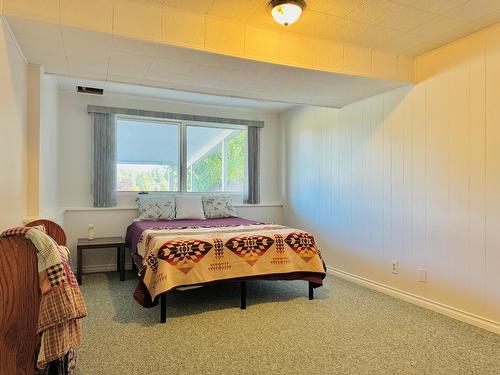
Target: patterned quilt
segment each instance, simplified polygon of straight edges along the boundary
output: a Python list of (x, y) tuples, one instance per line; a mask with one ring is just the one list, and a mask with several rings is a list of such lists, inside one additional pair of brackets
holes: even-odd
[(82, 323), (81, 319), (87, 315), (87, 310), (76, 279), (72, 271), (69, 261), (69, 251), (66, 247), (57, 245), (55, 241), (45, 233), (45, 229), (42, 225), (33, 227), (16, 227), (3, 232), (0, 237), (17, 236), (23, 236), (30, 240), (37, 250), (39, 279), (39, 285), (41, 292), (41, 296), (38, 320), (38, 332), (41, 336), (41, 344), (37, 360), (37, 366), (40, 373), (44, 373), (51, 364), (58, 370), (49, 374), (73, 374), (76, 357), (76, 349), (80, 346), (82, 335)]
[[(276, 278), (315, 280), (316, 286), (321, 285), (321, 280), (326, 276), (323, 262), (313, 236), (307, 232), (278, 225), (256, 224), (221, 227), (191, 227), (144, 231), (137, 248), (139, 253), (143, 258), (143, 267), (140, 272), (141, 282), (138, 288), (145, 287), (152, 302), (159, 295), (178, 287), (208, 283), (221, 280), (231, 280), (265, 276), (276, 276)], [(136, 298), (141, 304), (146, 305), (136, 294)]]

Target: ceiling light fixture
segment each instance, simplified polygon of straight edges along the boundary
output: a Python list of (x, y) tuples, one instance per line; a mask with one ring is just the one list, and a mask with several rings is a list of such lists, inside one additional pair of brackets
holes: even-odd
[(305, 0), (272, 0), (268, 3), (271, 8), (271, 14), (275, 21), (280, 24), (284, 26), (290, 25), (296, 22), (300, 17), (303, 10), (306, 6)]

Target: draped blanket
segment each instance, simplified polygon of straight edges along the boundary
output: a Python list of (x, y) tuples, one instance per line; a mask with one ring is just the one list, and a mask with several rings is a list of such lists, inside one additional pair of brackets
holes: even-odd
[(234, 280), (252, 278), (301, 279), (313, 281), (317, 287), (322, 284), (322, 279), (326, 276), (325, 267), (313, 236), (307, 232), (278, 225), (262, 224), (221, 227), (195, 227), (154, 230), (145, 230), (137, 246), (138, 253), (143, 256), (143, 266), (140, 272), (141, 279), (135, 294), (136, 300), (144, 306), (153, 305), (157, 296), (178, 287), (203, 284), (223, 280)]
[[(33, 243), (37, 250), (38, 262), (39, 282), (41, 293), (41, 297), (38, 324), (38, 334), (41, 334), (41, 345), (37, 361), (37, 367), (44, 370), (51, 362), (60, 360), (73, 368), (73, 361), (68, 361), (68, 358), (74, 358), (74, 351), (80, 346), (82, 334), (82, 324), (81, 319), (87, 315), (86, 307), (77, 282), (69, 263), (69, 251), (66, 247), (57, 245), (55, 241), (44, 232), (43, 226), (29, 228), (25, 227), (17, 227), (4, 232), (1, 236), (23, 235)], [(60, 369), (61, 373), (68, 374), (72, 373), (72, 368)], [(60, 364), (55, 366), (60, 368)]]

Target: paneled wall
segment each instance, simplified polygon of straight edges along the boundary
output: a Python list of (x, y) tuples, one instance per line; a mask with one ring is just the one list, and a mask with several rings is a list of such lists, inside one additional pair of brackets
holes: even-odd
[[(311, 230), (317, 237), (327, 263), (331, 267), (495, 321), (500, 321), (500, 32), (498, 27), (446, 47), (447, 65), (443, 63), (439, 52), (433, 54), (437, 68), (433, 68), (433, 57), (425, 56), (423, 62), (422, 82), (367, 99), (338, 110), (312, 107), (294, 109), (283, 114), (281, 118), (286, 138), (286, 165), (284, 219), (289, 224)], [(399, 275), (391, 272), (392, 260), (399, 261)], [(427, 282), (419, 282), (420, 268), (427, 270)]]

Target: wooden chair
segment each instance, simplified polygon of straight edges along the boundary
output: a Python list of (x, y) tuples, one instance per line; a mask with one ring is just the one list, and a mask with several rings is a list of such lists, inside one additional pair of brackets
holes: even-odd
[[(0, 238), (0, 375), (9, 374), (34, 374), (39, 341), (39, 337), (36, 332), (40, 302), (40, 293), (37, 266), (38, 262), (36, 249), (30, 241), (21, 236)], [(47, 220), (38, 220), (27, 224), (31, 226), (44, 224), (49, 235), (55, 239), (58, 244), (66, 245), (66, 235), (59, 225)]]

